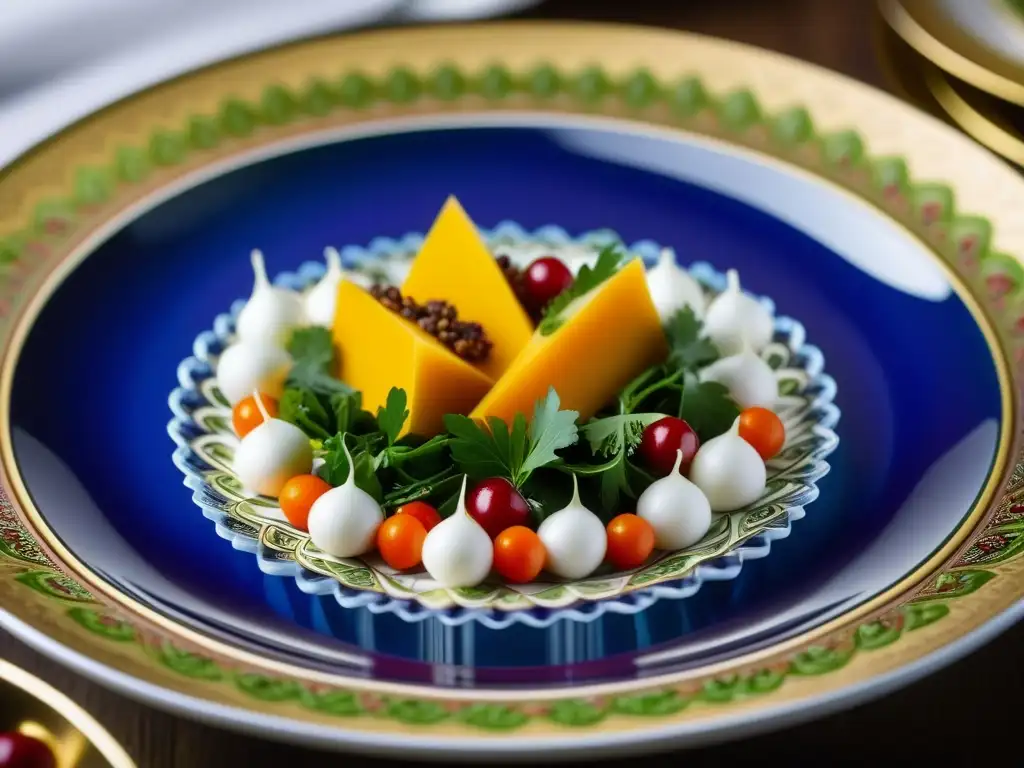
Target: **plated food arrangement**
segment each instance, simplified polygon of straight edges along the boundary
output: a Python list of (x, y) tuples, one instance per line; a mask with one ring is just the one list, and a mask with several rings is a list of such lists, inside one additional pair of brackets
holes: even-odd
[[(79, 124), (2, 175), (0, 190), (21, 203), (0, 225), (1, 453), (7, 496), (0, 500), (0, 623), (20, 638), (131, 696), (217, 723), (320, 747), (422, 755), (588, 755), (705, 742), (810, 717), (910, 681), (976, 646), (1019, 615), (1020, 602), (1019, 333), (1019, 175), (944, 126), (869, 88), (760, 50), (658, 30), (528, 24), (380, 32), (305, 43), (191, 75)], [(783, 448), (764, 464), (765, 488), (751, 504), (721, 513), (693, 467), (717, 438), (702, 418), (720, 413), (725, 436), (745, 409), (727, 384), (718, 408), (694, 408), (687, 395), (708, 393), (707, 369), (735, 355), (712, 340), (710, 310), (734, 282), (772, 317), (772, 341), (755, 353), (775, 374)], [(420, 270), (432, 245), (420, 234), (453, 190), (481, 225), (487, 260), (527, 317), (482, 306), (442, 269)], [(711, 510), (708, 532), (684, 549), (653, 549), (639, 567), (615, 563), (613, 539), (644, 543), (640, 497), (675, 474), (697, 488)], [(655, 273), (670, 243), (704, 300), (689, 322), (719, 357), (695, 362), (631, 413), (619, 413), (621, 395), (650, 368), (660, 369), (641, 389), (671, 377), (679, 311), (662, 318)], [(621, 314), (603, 315), (604, 336), (579, 331), (614, 286), (637, 318), (657, 316), (664, 353), (616, 383), (605, 352)], [(690, 468), (676, 451), (643, 450), (645, 426), (595, 447), (587, 437), (592, 423), (639, 413), (684, 420), (698, 437)], [(554, 571), (560, 538), (539, 533), (554, 518), (603, 535), (604, 558), (588, 576), (568, 579)], [(475, 586), (449, 587), (429, 572), (454, 569), (440, 527), (453, 520), (472, 532), (491, 568)], [(255, 244), (265, 251), (268, 276), (282, 331), (267, 334), (246, 310), (252, 273), (245, 256)], [(596, 277), (577, 307), (551, 334), (526, 285), (557, 291), (568, 280), (577, 285), (585, 267)], [(234, 464), (243, 442), (263, 428), (285, 438), (260, 455), (246, 484)], [(530, 472), (539, 401), (562, 437)], [(341, 275), (355, 316), (380, 319), (359, 338), (326, 274)], [(484, 516), (473, 492), (479, 486), (504, 500), (514, 525)], [(522, 527), (507, 556), (533, 580), (502, 574), (496, 540)], [(313, 507), (332, 496), (359, 516), (327, 514), (318, 533)], [(250, 487), (281, 468), (276, 496)], [(437, 492), (409, 498), (410, 486), (437, 476)], [(229, 400), (226, 359), (236, 358), (237, 400)], [(630, 315), (624, 325), (642, 341), (657, 338)], [(598, 267), (605, 250), (620, 256), (608, 275)], [(576, 390), (566, 374), (585, 369), (593, 375)], [(168, 390), (175, 461), (167, 461)], [(54, 408), (55, 403), (104, 403), (104, 408)], [(522, 348), (504, 346), (525, 325)], [(460, 387), (434, 387), (440, 371)], [(417, 271), (424, 293), (406, 287)], [(623, 514), (631, 527), (607, 530)]]
[[(587, 579), (636, 570), (655, 559), (698, 546), (712, 527), (713, 519), (750, 507), (769, 492), (767, 465), (783, 451), (788, 436), (781, 414), (793, 416), (767, 352), (776, 333), (770, 306), (742, 292), (738, 274), (729, 270), (723, 290), (712, 294), (664, 249), (650, 267), (616, 243), (585, 249), (567, 263), (551, 254), (524, 260), (491, 252), (456, 199), (447, 201), (398, 286), (342, 265), (337, 251), (327, 250), (326, 269), (310, 288), (293, 290), (269, 281), (259, 251), (253, 252), (254, 289), (235, 316), (233, 333), (213, 364), (214, 397), (230, 408), (230, 424), (238, 442), (225, 462), (242, 495), (260, 507), (276, 507), (291, 530), (308, 536), (313, 556), (338, 564), (357, 558), (380, 562), (396, 579), (419, 573), (420, 593), (436, 587), (471, 595), (485, 580), (515, 586)], [(830, 408), (818, 426), (817, 453), (823, 457), (835, 446)], [(791, 452), (774, 473), (803, 459), (811, 442)], [(812, 468), (812, 481), (828, 466), (820, 461)], [(781, 378), (789, 390), (807, 381)]]

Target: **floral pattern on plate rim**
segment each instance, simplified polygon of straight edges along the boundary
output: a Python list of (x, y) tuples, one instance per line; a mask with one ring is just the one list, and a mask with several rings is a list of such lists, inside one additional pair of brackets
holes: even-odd
[[(332, 82), (316, 79), (299, 91), (279, 85), (268, 85), (259, 101), (226, 98), (216, 114), (195, 114), (186, 125), (152, 131), (146, 144), (121, 144), (109, 165), (77, 167), (68, 193), (39, 201), (25, 226), (0, 238), (0, 328), (5, 334), (36, 272), (69, 245), (81, 225), (125, 194), (151, 181), (155, 171), (174, 168), (262, 131), (271, 133), (298, 120), (316, 121), (340, 110), (363, 109), (376, 102), (407, 106), (425, 95), (454, 103), (463, 95), (477, 95), (494, 102), (516, 95), (547, 102), (557, 96), (573, 109), (594, 109), (613, 99), (615, 113), (642, 118), (653, 108), (668, 108), (671, 116), (655, 118), (663, 123), (753, 148), (812, 171), (864, 197), (919, 235), (956, 267), (1000, 322), (1017, 364), (1024, 358), (1024, 270), (1014, 257), (992, 250), (992, 227), (986, 218), (956, 212), (952, 189), (943, 183), (911, 181), (906, 163), (899, 157), (871, 157), (856, 130), (817, 133), (809, 112), (800, 105), (772, 115), (764, 112), (749, 89), (711, 95), (695, 75), (673, 83), (659, 81), (642, 68), (626, 79), (614, 79), (596, 66), (571, 75), (543, 63), (530, 71), (513, 71), (498, 64), (472, 76), (449, 64), (426, 76), (400, 66), (377, 82), (355, 70)], [(170, 641), (136, 618), (123, 616), (91, 596), (50, 559), (5, 494), (0, 493), (0, 565), (5, 593), (52, 621), (51, 626), (68, 634), (73, 626), (114, 645), (135, 647), (156, 665), (181, 678), (231, 686), (266, 710), (292, 704), (329, 717), (375, 716), (411, 724), (458, 723), (494, 732), (513, 731), (541, 718), (560, 725), (593, 726), (616, 714), (652, 718), (676, 717), (695, 702), (720, 705), (781, 690), (787, 680), (837, 672), (859, 656), (892, 646), (911, 634), (942, 621), (958, 603), (999, 580), (998, 569), (1020, 560), (1019, 532), (1024, 530), (1024, 465), (1018, 464), (994, 515), (974, 532), (969, 546), (917, 594), (851, 631), (841, 630), (763, 667), (728, 677), (705, 676), (692, 684), (595, 699), (568, 698), (546, 702), (453, 702), (389, 698), (375, 693), (330, 687), (322, 688), (260, 675), (229, 660), (208, 657)]]
[[(603, 573), (573, 582), (547, 578), (523, 587), (486, 583), (471, 589), (447, 589), (435, 586), (420, 568), (408, 573), (394, 572), (376, 556), (338, 560), (314, 548), (307, 535), (286, 523), (274, 499), (246, 497), (229, 464), (238, 441), (231, 427), (231, 411), (216, 386), (217, 354), (233, 341), (234, 321), (245, 300), (238, 300), (230, 312), (217, 317), (212, 331), (203, 332), (193, 345), (194, 355), (183, 361), (178, 370), (179, 385), (168, 398), (174, 416), (167, 429), (177, 446), (173, 456), (197, 505), (233, 547), (254, 553), (264, 573), (296, 578), (303, 592), (332, 596), (345, 608), (360, 608), (372, 603), (374, 613), (392, 612), (408, 621), (421, 621), (432, 616), (451, 626), (475, 620), (496, 629), (517, 621), (539, 628), (563, 619), (593, 621), (605, 612), (636, 613), (663, 597), (683, 598), (695, 594), (705, 579), (722, 580), (737, 577), (744, 560), (767, 556), (773, 540), (785, 537), (818, 494), (816, 482), (828, 472), (827, 458), (839, 442), (833, 430), (840, 416), (833, 402), (836, 384), (825, 372), (821, 351), (805, 342), (803, 325), (789, 318), (776, 317), (776, 338), (763, 354), (778, 376), (781, 395), (778, 411), (788, 431), (785, 449), (768, 464), (768, 487), (758, 502), (734, 513), (716, 516), (708, 535), (685, 551), (660, 553), (643, 567), (622, 573)], [(535, 252), (551, 253), (578, 267), (598, 246), (622, 241), (612, 232), (597, 231), (574, 238), (553, 225), (531, 234), (508, 222), (487, 235), (491, 248), (523, 266)], [(348, 246), (342, 250), (345, 264), (370, 278), (399, 284), (423, 238), (417, 234), (366, 249)], [(277, 284), (300, 291), (309, 288), (322, 273), (323, 265), (311, 262), (274, 280)], [(710, 295), (724, 288), (725, 278), (705, 263), (697, 263), (692, 272)], [(651, 264), (662, 249), (653, 242), (643, 241), (626, 249)], [(773, 302), (762, 298), (770, 312)]]

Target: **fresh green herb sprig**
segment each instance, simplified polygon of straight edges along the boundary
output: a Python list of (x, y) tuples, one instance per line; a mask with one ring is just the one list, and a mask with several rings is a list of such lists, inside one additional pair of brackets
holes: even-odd
[[(345, 482), (349, 464), (341, 445), (346, 440), (354, 459), (356, 484), (390, 510), (414, 500), (431, 500), (443, 515), (453, 510), (463, 472), (475, 479), (505, 477), (531, 499), (536, 516), (543, 517), (540, 500), (562, 497), (564, 473), (573, 472), (599, 496), (601, 510), (607, 515), (621, 508), (621, 497), (636, 498), (654, 478), (631, 460), (647, 426), (669, 414), (687, 420), (704, 442), (728, 430), (740, 411), (724, 385), (700, 381), (696, 370), (718, 359), (718, 349), (702, 335), (702, 323), (688, 307), (673, 316), (665, 326), (670, 352), (665, 362), (647, 369), (625, 386), (608, 409), (578, 428), (578, 412), (563, 409), (554, 387), (536, 403), (531, 419), (520, 413), (510, 423), (491, 417), (485, 425), (459, 414), (445, 415), (445, 433), (426, 440), (402, 433), (410, 415), (407, 394), (395, 387), (374, 415), (363, 409), (361, 395), (336, 378), (337, 357), (329, 331), (317, 327), (295, 332), (288, 347), (294, 362), (280, 407), (281, 417), (296, 424), (323, 447), (321, 476), (334, 486)], [(550, 305), (540, 325), (549, 333), (558, 328), (567, 305), (611, 276), (621, 264), (622, 254), (613, 246), (602, 251), (594, 267), (582, 269), (573, 287)]]
[(359, 392), (338, 392), (328, 395), (310, 389), (290, 387), (283, 392), (279, 407), (279, 417), (299, 427), (313, 440), (323, 441), (340, 433), (347, 432), (361, 434), (377, 430), (373, 415), (362, 409), (362, 398)]
[(511, 427), (502, 420), (494, 417), (488, 420), (489, 430), (466, 416), (454, 414), (445, 415), (445, 425), (452, 438), (450, 445), (453, 458), (464, 472), (474, 478), (504, 477), (519, 489), (527, 480), (533, 471), (560, 461), (557, 451), (573, 445), (579, 439), (576, 421), (579, 415), (576, 411), (560, 409), (560, 398), (552, 387), (545, 397), (537, 401), (532, 419), (528, 426), (524, 414), (516, 414)]
[(348, 440), (355, 469), (354, 479), (356, 486), (372, 496), (379, 504), (384, 498), (384, 491), (374, 467), (372, 448), (373, 441), (369, 436), (357, 437), (344, 432), (323, 441), (323, 457), (325, 462), (319, 471), (320, 477), (333, 486), (339, 486), (347, 481), (349, 474), (349, 463), (343, 447)]
[(634, 378), (618, 395), (613, 408), (581, 427), (580, 434), (589, 444), (592, 456), (602, 461), (595, 463), (564, 463), (557, 468), (598, 482), (602, 512), (609, 513), (619, 509), (622, 496), (636, 498), (654, 479), (632, 461), (631, 457), (640, 443), (646, 427), (667, 415), (675, 415), (689, 423), (704, 442), (729, 430), (740, 410), (723, 385), (713, 382), (700, 382), (696, 370), (718, 359), (719, 354), (713, 343), (701, 335), (702, 323), (688, 306), (675, 314), (665, 326), (671, 352), (664, 364), (653, 366)]
[[(375, 417), (371, 416), (373, 429), (348, 437), (356, 468), (355, 484), (390, 509), (416, 499), (427, 498), (443, 490), (443, 484), (456, 474), (446, 453), (449, 438), (443, 434), (420, 443), (413, 437), (399, 438), (409, 415), (406, 392), (399, 388), (391, 388), (384, 406), (379, 408)], [(333, 486), (344, 482), (348, 475), (348, 462), (342, 447), (345, 430), (323, 442), (325, 464), (320, 475)]]
[(707, 365), (721, 357), (719, 351), (711, 340), (701, 335), (702, 323), (690, 306), (685, 306), (671, 317), (666, 325), (666, 334), (671, 349), (667, 364), (671, 369), (693, 369)]
[(350, 394), (355, 391), (337, 377), (337, 353), (330, 331), (317, 325), (294, 330), (286, 348), (294, 361), (286, 381), (286, 388), (308, 390), (322, 396), (329, 397), (335, 394)]
[(538, 326), (539, 332), (545, 336), (550, 335), (560, 328), (564, 322), (563, 314), (572, 302), (596, 288), (616, 273), (624, 261), (624, 254), (617, 244), (610, 244), (601, 250), (593, 267), (586, 265), (580, 268), (572, 284), (549, 303)]

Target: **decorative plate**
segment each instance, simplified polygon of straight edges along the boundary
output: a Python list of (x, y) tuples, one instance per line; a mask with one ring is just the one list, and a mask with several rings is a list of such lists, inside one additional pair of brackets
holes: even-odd
[(880, 52), (890, 80), (911, 100), (937, 116), (950, 122), (996, 153), (1017, 164), (1024, 164), (1024, 113), (1020, 106), (994, 97), (953, 77), (922, 57), (890, 28), (882, 27), (880, 31)]
[[(1017, 173), (953, 130), (882, 93), (817, 68), (733, 44), (657, 30), (562, 24), (497, 25), (387, 31), (312, 41), (219, 65), (118, 103), (23, 157), (1, 177), (0, 246), (0, 452), (6, 495), (0, 507), (0, 624), (42, 651), (133, 696), (219, 724), (331, 748), (466, 757), (606, 754), (720, 739), (825, 713), (902, 685), (976, 647), (1024, 611), (1024, 470), (1019, 469), (1024, 252), (1023, 183)], [(485, 229), (515, 220), (530, 233), (553, 221), (574, 234), (607, 227), (629, 244), (646, 238), (740, 273), (753, 294), (771, 297), (780, 316), (798, 317), (827, 363), (843, 418), (819, 496), (793, 536), (773, 543), (771, 557), (747, 560), (736, 578), (706, 582), (686, 600), (661, 599), (639, 612), (544, 627), (460, 625), (343, 608), (332, 595), (306, 594), (297, 580), (264, 574), (252, 553), (226, 547), (184, 489), (166, 432), (174, 369), (193, 341), (248, 283), (245, 252), (260, 246), (275, 273), (293, 267), (331, 243), (359, 243), (421, 228), (448, 194), (456, 194)]]
[(879, 0), (883, 15), (894, 30), (921, 55), (941, 69), (991, 95), (1024, 106), (1024, 3), (1016, 0)]
[[(238, 441), (231, 425), (231, 408), (216, 387), (216, 355), (231, 342), (240, 301), (231, 314), (218, 315), (213, 330), (202, 333), (193, 346), (195, 353), (178, 367), (179, 386), (169, 397), (174, 417), (168, 429), (178, 447), (173, 457), (202, 512), (216, 524), (218, 534), (238, 549), (256, 553), (263, 573), (294, 577), (305, 594), (332, 594), (343, 607), (356, 608), (373, 603), (375, 612), (394, 612), (408, 620), (422, 620), (431, 614), (421, 609), (444, 610), (439, 616), (444, 622), (485, 621), (494, 629), (516, 620), (542, 627), (563, 618), (592, 619), (605, 610), (629, 613), (644, 609), (660, 597), (688, 597), (706, 580), (736, 577), (744, 560), (767, 556), (772, 541), (789, 535), (791, 522), (804, 516), (804, 507), (818, 495), (816, 482), (828, 472), (827, 458), (839, 441), (832, 428), (840, 416), (834, 404), (835, 382), (824, 373), (821, 351), (805, 342), (804, 326), (787, 317), (776, 318), (776, 339), (763, 353), (776, 373), (782, 398), (777, 411), (786, 427), (787, 445), (769, 464), (768, 487), (757, 503), (717, 518), (703, 540), (688, 550), (662, 553), (642, 567), (622, 574), (602, 572), (578, 581), (538, 581), (522, 586), (487, 583), (475, 588), (449, 589), (437, 586), (421, 568), (403, 573), (390, 568), (377, 556), (364, 559), (336, 559), (315, 549), (307, 535), (288, 524), (275, 500), (245, 495), (230, 466)], [(509, 222), (486, 235), (490, 246), (524, 267), (539, 250), (571, 263), (586, 261), (587, 246), (620, 241), (609, 233), (593, 232), (574, 240), (556, 226), (530, 234)], [(348, 266), (391, 284), (400, 284), (423, 236), (411, 235), (397, 242), (378, 240), (370, 249), (347, 248)], [(297, 271), (283, 274), (275, 282), (296, 290), (309, 289), (322, 274), (323, 264), (308, 262)], [(705, 263), (694, 264), (694, 275), (711, 295), (725, 287), (725, 277)], [(639, 242), (628, 251), (653, 263), (661, 249), (655, 243)], [(573, 611), (526, 611), (533, 608), (558, 609), (573, 607)]]

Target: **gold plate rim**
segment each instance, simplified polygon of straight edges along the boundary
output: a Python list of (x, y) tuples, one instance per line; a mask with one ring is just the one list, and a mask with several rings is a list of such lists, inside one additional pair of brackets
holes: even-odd
[[(733, 87), (748, 87), (769, 101), (771, 109), (817, 101), (823, 105), (821, 118), (832, 127), (870, 123), (869, 139), (889, 150), (902, 148), (932, 178), (957, 177), (971, 209), (981, 208), (998, 223), (999, 246), (1013, 253), (1024, 252), (1024, 228), (1013, 225), (1013, 215), (1004, 204), (997, 205), (991, 193), (993, 180), (1019, 194), (1024, 185), (1008, 168), (963, 146), (963, 138), (873, 89), (786, 57), (698, 36), (620, 26), (520, 23), (468, 26), (452, 30), (410, 30), (370, 33), (362, 36), (316, 40), (247, 57), (168, 83), (98, 114), (62, 134), (63, 145), (50, 143), (25, 156), (0, 177), (0, 186), (14, 190), (29, 181), (78, 140), (107, 127), (141, 107), (152, 109), (158, 97), (218, 94), (253, 89), (241, 81), (244, 70), (250, 67), (276, 71), (272, 82), (282, 74), (293, 80), (326, 74), (322, 61), (331, 60), (332, 71), (347, 60), (377, 74), (396, 60), (386, 50), (403, 50), (402, 60), (419, 70), (450, 60), (456, 34), (460, 50), (457, 60), (466, 67), (478, 67), (491, 60), (496, 45), (505, 45), (510, 53), (501, 59), (519, 67), (533, 59), (556, 62), (569, 71), (599, 60), (614, 75), (622, 75), (643, 64), (660, 77), (677, 77), (686, 66), (706, 77), (722, 93)], [(771, 653), (731, 661), (720, 669), (705, 668), (702, 673), (740, 669), (790, 650), (789, 644), (773, 648)], [(921, 134), (940, 148), (954, 146), (966, 157), (964, 163), (954, 163), (949, 152), (928, 153)], [(964, 525), (961, 536), (933, 560), (949, 561), (973, 529)], [(1005, 427), (1017, 421), (1017, 397), (1004, 387), (1008, 418)], [(417, 695), (446, 699), (456, 697), (450, 690), (416, 690)], [(245, 667), (266, 668), (262, 659), (233, 654)], [(905, 121), (918, 133), (916, 143), (904, 129), (894, 131), (891, 121)], [(645, 688), (661, 682), (653, 679), (626, 684), (628, 688)], [(3, 402), (8, 402), (10, 371), (4, 370)], [(1010, 467), (997, 467), (993, 476), (998, 484)], [(2, 413), (4, 440), (9, 439), (8, 413)], [(987, 514), (986, 505), (979, 505), (974, 523)], [(594, 686), (586, 691), (598, 696), (607, 689)], [(997, 365), (1011, 366), (1002, 355), (997, 354)], [(817, 692), (835, 689), (836, 684), (822, 684)], [(862, 677), (871, 678), (885, 670), (866, 671)], [(471, 698), (482, 699), (482, 691), (471, 691)], [(983, 175), (968, 165), (979, 162)], [(28, 202), (11, 219), (23, 216)], [(163, 122), (149, 120), (147, 129)], [(884, 607), (879, 604), (870, 608), (876, 613)], [(1002, 447), (1008, 453), (1011, 446), (1003, 440)], [(830, 679), (841, 686), (842, 676)], [(496, 698), (509, 698), (503, 691)]]
[(878, 0), (882, 14), (895, 32), (932, 64), (981, 90), (1019, 105), (1024, 105), (1024, 67), (1001, 56), (961, 29), (938, 8), (935, 0)]

